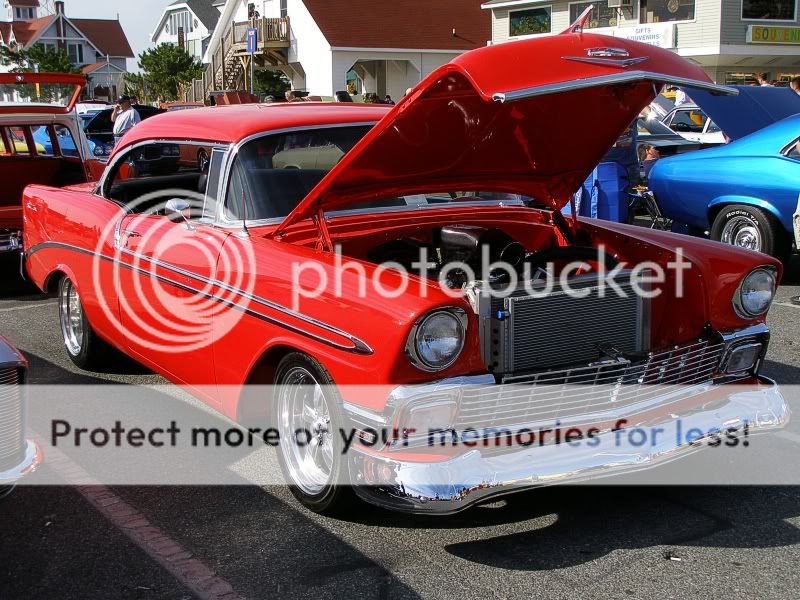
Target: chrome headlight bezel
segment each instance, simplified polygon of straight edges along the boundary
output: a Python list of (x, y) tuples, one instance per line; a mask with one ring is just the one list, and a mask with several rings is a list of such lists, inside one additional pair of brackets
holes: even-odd
[[(453, 307), (442, 309), (436, 309), (427, 313), (413, 325), (407, 339), (405, 350), (406, 355), (413, 366), (425, 372), (438, 372), (446, 369), (454, 364), (461, 354), (465, 344), (468, 321), (466, 311), (460, 308)], [(426, 324), (430, 323), (432, 318), (441, 315), (445, 315), (454, 319), (460, 338), (457, 348), (447, 360), (440, 364), (433, 364), (423, 357), (418, 345), (420, 337), (424, 332)]]
[[(777, 289), (777, 274), (775, 268), (770, 266), (759, 266), (751, 271), (742, 279), (733, 296), (732, 302), (734, 310), (739, 317), (743, 319), (751, 319), (766, 314), (769, 310), (774, 300)], [(764, 309), (760, 311), (753, 311), (748, 308), (744, 299), (744, 295), (746, 284), (752, 276), (766, 274), (771, 281), (771, 296), (769, 301)]]

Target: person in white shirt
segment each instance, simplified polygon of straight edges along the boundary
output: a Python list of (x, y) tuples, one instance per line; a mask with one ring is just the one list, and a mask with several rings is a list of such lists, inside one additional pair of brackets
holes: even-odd
[(758, 84), (762, 87), (773, 87), (772, 85), (767, 78), (768, 74), (764, 72), (760, 73), (758, 73), (756, 77), (757, 79)]
[(689, 96), (681, 88), (677, 88), (675, 98), (675, 106), (677, 107), (690, 102)]
[(114, 140), (115, 145), (124, 134), (141, 121), (140, 114), (131, 106), (131, 98), (123, 94), (120, 98), (111, 115), (111, 119), (114, 125), (113, 128)]

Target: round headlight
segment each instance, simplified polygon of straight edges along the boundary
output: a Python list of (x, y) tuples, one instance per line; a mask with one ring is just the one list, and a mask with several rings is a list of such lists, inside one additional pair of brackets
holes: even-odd
[(458, 310), (443, 310), (432, 312), (416, 325), (409, 339), (408, 350), (409, 357), (416, 366), (424, 370), (431, 371), (441, 370), (453, 364), (463, 349), (465, 334), (465, 312)]
[(756, 316), (766, 313), (770, 307), (776, 290), (775, 276), (773, 272), (763, 268), (758, 268), (747, 275), (740, 285), (734, 299), (734, 306), (740, 317), (747, 318)]
[(103, 156), (104, 154), (104, 149), (100, 145), (96, 145), (93, 150), (93, 154), (96, 156)]

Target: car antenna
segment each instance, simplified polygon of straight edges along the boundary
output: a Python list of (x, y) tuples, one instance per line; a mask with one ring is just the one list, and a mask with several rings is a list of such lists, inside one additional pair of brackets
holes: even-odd
[(242, 230), (236, 235), (241, 238), (246, 238), (250, 237), (249, 231), (246, 223), (247, 217), (245, 192), (242, 188), (241, 201), (242, 229)]

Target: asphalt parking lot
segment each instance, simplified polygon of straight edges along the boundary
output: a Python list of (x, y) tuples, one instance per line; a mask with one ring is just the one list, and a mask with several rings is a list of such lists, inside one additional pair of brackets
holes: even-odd
[[(450, 517), (433, 519), (392, 514), (366, 506), (348, 520), (334, 520), (310, 513), (295, 502), (285, 488), (235, 487), (120, 487), (99, 492), (90, 488), (22, 486), (0, 503), (0, 598), (190, 598), (353, 597), (376, 598), (528, 597), (639, 598), (797, 598), (800, 587), (800, 487), (635, 487), (549, 488), (521, 494)], [(12, 262), (0, 266), (0, 332), (25, 353), (31, 363), (31, 383), (80, 383), (88, 380), (65, 356), (58, 330), (56, 303), (16, 281)], [(768, 318), (773, 334), (766, 373), (782, 384), (800, 384), (800, 309), (788, 300), (800, 293), (800, 260), (796, 256)], [(800, 418), (774, 437), (769, 446), (777, 465), (795, 463), (800, 455)], [(161, 378), (133, 367), (114, 374), (94, 374), (90, 377), (130, 384), (165, 383)], [(146, 521), (153, 538), (131, 535), (129, 525)], [(58, 468), (49, 462), (42, 469)]]

